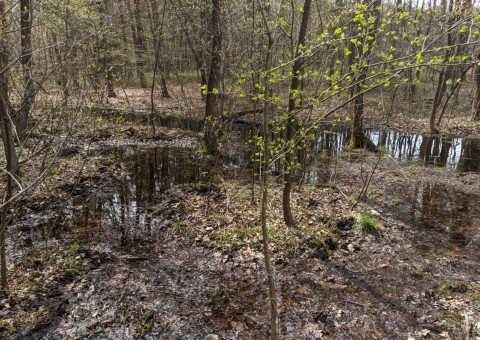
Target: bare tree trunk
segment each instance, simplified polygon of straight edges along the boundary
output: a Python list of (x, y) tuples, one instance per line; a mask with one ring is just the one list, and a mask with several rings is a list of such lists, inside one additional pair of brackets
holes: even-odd
[(32, 58), (33, 60), (32, 52), (31, 33), (32, 19), (31, 21), (32, 11), (30, 5), (30, 0), (20, 0), (20, 11), (21, 15), (20, 19), (21, 29), (21, 54), (20, 61), (23, 71), (23, 95), (20, 107), (15, 118), (15, 122), (17, 134), (20, 141), (24, 141), (26, 138), (26, 131), (28, 123), (28, 118), (32, 107), (34, 103), (35, 96), (33, 87), (32, 72)]
[(380, 23), (380, 12), (379, 8), (381, 4), (380, 0), (375, 0), (372, 5), (371, 13), (367, 13), (369, 17), (374, 17), (373, 27), (368, 27), (368, 33), (363, 38), (363, 43), (361, 46), (366, 45), (367, 48), (361, 47), (364, 51), (360, 55), (357, 68), (360, 68), (360, 74), (353, 80), (357, 83), (353, 88), (352, 95), (355, 96), (354, 103), (353, 128), (352, 127), (351, 145), (355, 147), (365, 147), (367, 143), (367, 139), (364, 135), (363, 130), (364, 104), (364, 94), (366, 82), (366, 75), (368, 70), (368, 66), (362, 66), (362, 62), (367, 62), (371, 55), (375, 42), (376, 33)]
[(435, 125), (437, 111), (440, 106), (443, 96), (446, 90), (446, 86), (445, 82), (446, 78), (446, 72), (443, 68), (440, 72), (438, 80), (437, 87), (432, 107), (432, 110), (430, 114), (429, 123), (430, 133), (433, 134), (438, 134), (439, 132)]
[[(445, 57), (444, 55), (445, 64), (444, 68), (440, 72), (438, 79), (437, 87), (432, 108), (430, 115), (429, 123), (430, 133), (433, 134), (438, 134), (439, 131), (435, 124), (438, 111), (442, 104), (443, 99), (447, 88), (446, 80), (451, 80), (453, 75), (454, 70), (453, 67), (447, 64), (449, 60), (453, 53), (451, 48), (445, 50)], [(447, 24), (447, 29), (451, 28), (454, 24), (456, 20), (455, 16), (453, 12), (453, 0), (450, 0), (449, 5), (449, 16)], [(447, 46), (453, 46), (454, 42), (454, 38), (453, 34), (450, 29), (447, 34)]]
[(167, 83), (167, 79), (165, 74), (169, 72), (166, 71), (166, 67), (163, 67), (163, 71), (161, 73), (161, 94), (162, 98), (169, 98), (171, 97), (168, 90)]
[(105, 62), (106, 66), (106, 83), (107, 93), (107, 97), (111, 98), (115, 98), (117, 96), (114, 87), (114, 77), (113, 73), (112, 66), (110, 66), (110, 62), (107, 61)]
[(134, 0), (134, 5), (133, 12), (130, 4), (130, 0), (127, 0), (127, 8), (129, 12), (131, 19), (132, 32), (136, 59), (136, 63), (137, 75), (139, 79), (141, 88), (147, 88), (147, 84), (144, 72), (145, 62), (143, 57), (147, 50), (146, 46), (144, 33), (142, 23), (141, 24), (140, 8), (139, 4), (140, 0)]
[(218, 97), (220, 80), (221, 64), (221, 57), (222, 39), (220, 17), (221, 13), (220, 0), (212, 0), (212, 33), (213, 37), (212, 41), (211, 62), (207, 87), (205, 118), (205, 142), (207, 153), (212, 154), (218, 153), (218, 121), (219, 117), (218, 104)]
[[(102, 69), (106, 74), (101, 78), (105, 78), (106, 84), (105, 83), (107, 98), (113, 98), (117, 96), (114, 89), (114, 81), (112, 55), (113, 51), (112, 45), (109, 38), (105, 32), (101, 32), (101, 37), (99, 45), (99, 48), (103, 54), (100, 59), (100, 62)], [(107, 13), (108, 9), (111, 8), (111, 3), (109, 0), (105, 0), (104, 2), (98, 4), (98, 8), (104, 27), (111, 27)], [(107, 29), (108, 32), (111, 29)]]
[(358, 83), (354, 86), (354, 95), (356, 95), (354, 102), (354, 115), (352, 131), (352, 146), (360, 148), (364, 146), (363, 120), (364, 110), (364, 97), (363, 88), (365, 84), (366, 72), (365, 67), (361, 72), (357, 79), (356, 79)]
[(165, 20), (166, 8), (166, 0), (165, 0), (163, 12), (162, 17), (162, 22), (159, 21), (160, 15), (158, 8), (158, 4), (156, 0), (151, 0), (152, 9), (151, 24), (151, 31), (153, 38), (155, 54), (155, 58), (153, 71), (152, 88), (152, 92), (154, 88), (156, 80), (155, 78), (157, 73), (158, 68), (160, 68), (160, 76), (161, 80), (160, 84), (161, 88), (162, 98), (170, 98), (167, 86), (167, 81), (168, 71), (166, 61), (163, 55), (164, 54), (163, 41), (163, 29)]
[[(118, 17), (123, 46), (122, 47), (122, 51), (125, 55), (125, 60), (126, 64), (122, 71), (127, 79), (133, 79), (133, 73), (131, 65), (132, 63), (130, 56), (128, 47), (130, 42), (127, 35), (127, 20), (125, 17), (125, 2), (122, 1), (118, 3), (119, 9), (119, 17)], [(132, 38), (134, 34), (133, 32)], [(135, 43), (135, 41), (132, 42)]]
[(480, 54), (477, 55), (476, 66), (475, 64), (473, 75), (474, 73), (475, 89), (475, 96), (473, 101), (473, 105), (472, 114), (474, 120), (480, 120), (480, 66), (479, 62), (480, 58)]
[[(0, 18), (1, 22), (0, 39), (0, 70), (3, 70), (0, 74), (0, 130), (6, 159), (7, 183), (6, 191), (3, 197), (3, 202), (7, 202), (13, 195), (13, 181), (18, 165), (17, 156), (13, 140), (11, 121), (9, 113), (8, 80), (6, 68), (8, 64), (7, 43), (5, 17), (5, 4), (4, 0), (0, 0)], [(5, 247), (6, 249), (6, 233), (9, 204), (5, 204), (0, 213), (0, 264), (1, 286), (3, 290), (8, 290), (7, 275), (7, 265)]]
[(303, 12), (295, 56), (295, 60), (292, 67), (292, 74), (288, 107), (288, 112), (286, 124), (286, 140), (285, 140), (287, 147), (285, 158), (284, 171), (284, 183), (282, 203), (284, 219), (285, 224), (289, 227), (293, 227), (295, 223), (292, 212), (291, 205), (292, 172), (293, 172), (292, 156), (295, 150), (292, 150), (291, 146), (294, 142), (295, 130), (298, 124), (298, 121), (295, 116), (297, 94), (300, 83), (299, 78), (302, 65), (304, 61), (302, 47), (305, 46), (306, 35), (310, 13), (312, 0), (305, 0), (303, 7)]
[[(151, 87), (150, 94), (151, 106), (151, 110), (150, 117), (153, 135), (157, 134), (156, 133), (155, 122), (155, 107), (154, 96), (155, 90), (156, 74), (158, 67), (160, 56), (160, 50), (162, 46), (162, 39), (166, 10), (166, 0), (165, 0), (162, 19), (161, 25), (158, 24), (158, 15), (159, 17), (158, 9), (156, 1), (152, 1), (152, 5), (154, 6), (152, 22), (152, 34), (154, 35), (155, 55), (155, 60), (153, 70), (153, 74)], [(166, 86), (166, 81), (163, 73), (161, 73), (162, 87), (162, 98), (170, 97), (168, 90)], [(159, 28), (161, 32), (156, 32), (157, 28)]]
[[(261, 221), (263, 250), (268, 282), (270, 306), (270, 322), (271, 340), (278, 340), (277, 319), (277, 302), (274, 275), (271, 263), (269, 247), (269, 239), (267, 221), (267, 210), (269, 183), (269, 173), (270, 159), (269, 140), (270, 102), (270, 92), (271, 86), (268, 78), (266, 75), (263, 79), (264, 90), (265, 92), (263, 114), (263, 126), (262, 130), (263, 146), (262, 193), (261, 210)], [(269, 72), (272, 64), (274, 39), (272, 32), (270, 30), (264, 7), (260, 0), (257, 0), (264, 23), (268, 40), (267, 48), (265, 58), (264, 72)]]

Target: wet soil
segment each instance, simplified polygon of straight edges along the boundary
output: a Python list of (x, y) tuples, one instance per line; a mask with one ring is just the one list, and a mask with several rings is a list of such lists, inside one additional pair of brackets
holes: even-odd
[[(252, 203), (250, 170), (244, 167), (245, 157), (239, 156), (220, 161), (206, 157), (194, 149), (194, 136), (162, 130), (158, 139), (145, 138), (142, 128), (132, 125), (132, 130), (112, 131), (110, 136), (97, 133), (91, 137), (87, 146), (78, 142), (63, 158), (66, 167), (82, 161), (88, 164), (80, 175), (60, 170), (50, 180), (61, 184), (51, 188), (50, 195), (37, 193), (34, 200), (25, 200), (10, 232), (9, 255), (16, 265), (12, 270), (12, 294), (2, 296), (0, 334), (8, 338), (45, 338), (49, 339), (108, 338), (184, 339), (189, 338), (224, 339), (268, 338), (268, 305), (258, 217), (258, 183), (253, 186), (256, 193)], [(287, 339), (394, 339), (398, 338), (459, 339), (480, 333), (480, 271), (478, 264), (480, 213), (480, 185), (475, 146), (473, 153), (468, 153), (468, 140), (432, 141), (402, 132), (370, 130), (371, 136), (386, 140), (385, 149), (392, 155), (382, 159), (376, 169), (366, 198), (351, 211), (367, 174), (374, 170), (378, 154), (342, 150), (343, 130), (326, 129), (311, 148), (311, 163), (302, 179), (305, 185), (296, 189), (292, 197), (299, 226), (297, 230), (287, 230), (281, 222), (281, 181), (273, 182), (268, 221), (272, 234), (272, 248), (280, 312), (280, 334)], [(377, 216), (382, 230), (378, 236), (365, 235), (356, 224), (360, 212)], [(440, 167), (424, 166), (424, 162)]]

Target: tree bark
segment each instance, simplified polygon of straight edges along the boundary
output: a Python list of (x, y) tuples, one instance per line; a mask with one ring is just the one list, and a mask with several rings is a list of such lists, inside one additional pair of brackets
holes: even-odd
[[(8, 83), (7, 70), (8, 62), (6, 29), (5, 16), (5, 1), (0, 0), (0, 16), (1, 20), (0, 41), (0, 70), (3, 70), (0, 73), (0, 129), (6, 160), (7, 182), (6, 191), (2, 198), (4, 202), (8, 201), (13, 195), (13, 180), (18, 166), (18, 162), (12, 134), (12, 127), (10, 122), (9, 107)], [(1, 286), (3, 290), (8, 290), (7, 273), (7, 265), (5, 247), (6, 249), (6, 233), (9, 204), (5, 204), (0, 213), (0, 266)]]
[(284, 171), (284, 184), (282, 201), (284, 221), (288, 227), (293, 227), (295, 224), (291, 207), (291, 197), (293, 165), (292, 157), (295, 150), (291, 148), (294, 143), (295, 130), (298, 124), (298, 120), (295, 116), (296, 104), (300, 82), (299, 78), (302, 65), (304, 61), (302, 47), (305, 43), (312, 0), (305, 0), (304, 4), (301, 24), (297, 44), (295, 56), (295, 60), (292, 67), (292, 74), (289, 97), (288, 108), (288, 112), (286, 124), (286, 140), (285, 140), (287, 147), (285, 158)]
[(147, 84), (144, 72), (145, 62), (143, 57), (147, 50), (143, 28), (141, 21), (140, 8), (139, 0), (134, 0), (134, 7), (132, 12), (130, 4), (130, 0), (127, 0), (127, 9), (128, 9), (132, 24), (132, 32), (136, 59), (136, 63), (137, 75), (139, 79), (141, 88), (147, 88)]
[(475, 95), (473, 103), (472, 115), (474, 120), (480, 120), (480, 54), (477, 55), (476, 66), (475, 64), (473, 75), (474, 73), (475, 89)]
[(218, 153), (218, 126), (219, 122), (218, 97), (220, 80), (221, 62), (222, 35), (221, 31), (220, 14), (221, 16), (220, 0), (212, 0), (212, 33), (213, 37), (212, 41), (211, 60), (207, 89), (205, 115), (205, 142), (207, 153), (212, 154)]
[(32, 69), (32, 61), (33, 57), (32, 52), (31, 31), (32, 23), (32, 12), (30, 4), (30, 0), (20, 0), (20, 14), (21, 36), (21, 53), (20, 62), (22, 66), (23, 74), (23, 95), (20, 107), (15, 118), (16, 129), (19, 140), (23, 142), (26, 138), (26, 132), (28, 123), (28, 119), (32, 107), (34, 103), (35, 95), (33, 86)]
[[(356, 85), (353, 86), (352, 96), (355, 96), (354, 103), (354, 109), (352, 134), (350, 144), (354, 147), (358, 148), (367, 146), (369, 140), (364, 136), (363, 129), (364, 107), (364, 94), (366, 82), (366, 75), (368, 70), (368, 66), (362, 66), (362, 63), (366, 61), (370, 58), (375, 42), (376, 35), (380, 22), (380, 13), (379, 8), (381, 4), (380, 0), (375, 0), (372, 5), (373, 9), (367, 15), (375, 18), (372, 26), (367, 27), (368, 32), (363, 38), (363, 44), (359, 47), (363, 49), (365, 44), (368, 47), (361, 54), (357, 65), (360, 70), (359, 76), (353, 78)], [(352, 55), (356, 52), (352, 51)]]

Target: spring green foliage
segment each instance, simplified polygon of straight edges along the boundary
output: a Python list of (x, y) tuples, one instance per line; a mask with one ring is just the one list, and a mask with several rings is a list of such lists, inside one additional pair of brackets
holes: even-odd
[[(336, 16), (331, 16), (327, 4), (322, 5), (326, 8), (321, 18), (313, 16), (307, 42), (299, 48), (308, 61), (299, 74), (299, 78), (303, 85), (301, 89), (288, 92), (288, 83), (292, 76), (291, 67), (294, 60), (294, 51), (281, 44), (288, 36), (278, 33), (279, 44), (285, 53), (278, 53), (270, 70), (260, 70), (255, 60), (262, 60), (263, 49), (255, 49), (246, 61), (240, 62), (241, 72), (229, 79), (228, 94), (240, 98), (249, 98), (255, 102), (262, 101), (265, 97), (265, 79), (272, 87), (272, 93), (269, 101), (274, 109), (272, 120), (273, 137), (270, 144), (271, 161), (280, 160), (285, 161), (286, 155), (293, 154), (307, 147), (317, 126), (327, 116), (335, 114), (335, 103), (340, 110), (350, 99), (349, 92), (356, 83), (357, 76), (368, 69), (365, 83), (361, 83), (361, 93), (367, 93), (379, 88), (388, 89), (407, 88), (421, 84), (419, 77), (424, 67), (460, 66), (471, 62), (467, 53), (453, 56), (447, 60), (444, 59), (444, 51), (453, 48), (446, 43), (446, 33), (449, 27), (437, 17), (438, 13), (425, 7), (413, 8), (388, 4), (378, 9), (380, 19), (373, 15), (373, 8), (365, 3), (335, 9)], [(280, 32), (295, 32), (302, 10), (292, 13), (290, 6), (277, 4), (278, 18), (270, 24)], [(300, 118), (294, 139), (286, 141), (284, 137), (288, 113), (287, 104), (288, 99), (295, 99), (303, 104), (294, 114)], [(253, 30), (252, 40), (264, 45), (264, 35), (262, 35), (262, 22), (258, 20)], [(455, 26), (455, 35), (468, 34), (473, 37), (477, 29), (465, 24)], [(467, 10), (456, 17), (457, 23), (467, 23), (471, 18)], [(427, 32), (424, 27), (437, 24), (441, 29), (435, 31), (431, 30)], [(286, 169), (296, 169), (296, 161), (288, 165)], [(257, 139), (259, 154), (260, 156), (262, 139)], [(342, 18), (352, 18), (351, 23)], [(457, 82), (448, 78), (445, 82)], [(473, 15), (474, 20), (478, 20), (478, 15)], [(460, 13), (457, 9), (452, 15)], [(350, 56), (354, 56), (353, 60), (349, 62)], [(374, 23), (379, 19), (378, 27)]]
[(181, 235), (185, 235), (188, 231), (188, 225), (186, 222), (182, 221), (174, 220), (176, 221), (170, 221), (169, 223), (169, 227), (172, 231), (173, 233)]
[(469, 300), (474, 301), (480, 301), (480, 284), (477, 283), (471, 284), (461, 281), (450, 282), (444, 281), (446, 282), (442, 282), (438, 290), (440, 295), (445, 298), (451, 298), (455, 296), (455, 294), (464, 294)]
[(361, 230), (363, 234), (374, 235), (374, 236), (378, 235), (381, 231), (381, 226), (379, 221), (377, 217), (367, 212), (360, 212), (358, 217), (357, 224), (358, 226)]
[[(267, 45), (265, 24), (261, 19), (258, 4), (231, 1), (221, 10), (231, 23), (222, 33), (229, 44), (225, 57), (222, 85), (212, 91), (236, 100), (240, 99), (261, 102), (265, 99), (265, 80), (273, 89), (269, 101), (275, 109), (275, 118), (285, 114), (287, 109), (286, 100), (292, 98), (303, 101), (301, 110), (310, 105), (313, 109), (310, 118), (314, 121), (323, 117), (333, 105), (345, 102), (358, 74), (368, 67), (369, 72), (363, 90), (366, 94), (377, 87), (393, 88), (417, 85), (422, 74), (406, 71), (432, 67), (438, 70), (447, 65), (472, 64), (471, 56), (478, 46), (480, 14), (471, 8), (455, 2), (451, 13), (443, 13), (429, 3), (406, 6), (385, 2), (378, 9), (366, 1), (345, 7), (337, 2), (321, 2), (315, 5), (320, 10), (312, 12), (306, 41), (297, 48), (306, 62), (298, 75), (303, 86), (289, 94), (288, 83), (292, 76), (291, 66), (295, 61), (295, 38), (303, 11), (301, 3), (275, 0), (268, 3), (268, 24), (276, 36), (275, 53), (269, 70), (262, 69)], [(99, 80), (113, 70), (116, 84), (131, 85), (138, 83), (134, 76), (136, 64), (134, 35), (137, 30), (130, 24), (133, 7), (124, 1), (50, 0), (35, 3), (35, 21), (32, 36), (37, 52), (36, 74), (50, 74), (47, 83), (85, 90), (90, 85), (101, 86)], [(182, 84), (198, 79), (207, 62), (209, 44), (211, 37), (205, 16), (211, 9), (208, 2), (195, 0), (183, 2), (140, 2), (140, 23), (143, 28), (145, 75), (150, 79), (155, 58), (155, 47), (160, 38), (162, 43), (160, 63), (169, 81)], [(455, 44), (464, 44), (461, 50), (446, 40), (449, 31)], [(17, 15), (14, 8), (9, 19), (14, 22)], [(456, 84), (458, 78), (452, 77), (444, 81)], [(271, 147), (285, 151), (285, 147), (277, 144)], [(14, 74), (15, 82), (21, 82), (21, 76)], [(445, 52), (449, 50), (456, 52), (445, 58)], [(372, 51), (365, 59), (366, 48)], [(307, 128), (298, 135), (308, 134)], [(110, 60), (108, 65), (103, 62), (106, 58)]]

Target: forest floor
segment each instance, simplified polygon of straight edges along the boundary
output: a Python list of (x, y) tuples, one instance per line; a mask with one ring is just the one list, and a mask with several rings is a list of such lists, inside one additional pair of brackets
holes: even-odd
[[(366, 97), (366, 105), (365, 124), (372, 126), (393, 129), (414, 133), (429, 134), (429, 120), (433, 97), (431, 90), (425, 89), (417, 97), (416, 101), (408, 101), (399, 94), (393, 104), (388, 106), (381, 104), (383, 99), (390, 101), (390, 97), (381, 91)], [(200, 94), (201, 90), (200, 85), (188, 83), (169, 87), (170, 98), (161, 98), (156, 92), (154, 106), (156, 111), (161, 115), (194, 117), (201, 119), (204, 115), (204, 101)], [(84, 98), (71, 101), (79, 106), (94, 107), (124, 111), (137, 110), (150, 111), (152, 106), (150, 89), (130, 88), (120, 88), (116, 90), (117, 98), (105, 98), (94, 96), (88, 100)], [(442, 115), (439, 127), (442, 135), (465, 137), (470, 136), (480, 136), (480, 121), (471, 121), (471, 102), (467, 100), (458, 101)], [(254, 102), (249, 102), (234, 95), (230, 100), (225, 100), (224, 109), (229, 112), (239, 112), (251, 110)], [(351, 107), (347, 106), (337, 111), (335, 115), (328, 116), (327, 120), (345, 120), (345, 117), (350, 115)], [(339, 104), (334, 102), (319, 109), (316, 113), (320, 116)], [(48, 103), (61, 101), (60, 94), (43, 98), (41, 99)], [(467, 86), (464, 91), (469, 91)], [(245, 117), (251, 119), (251, 115)]]
[[(149, 168), (158, 154), (147, 156), (146, 168), (130, 168), (129, 157), (140, 157), (135, 148), (145, 155), (148, 147), (167, 148), (174, 154), (180, 149), (195, 149), (199, 144), (199, 135), (193, 132), (160, 128), (153, 139), (147, 127), (131, 122), (118, 123), (94, 118), (97, 127), (92, 131), (87, 120), (76, 132), (55, 169), (34, 194), (22, 201), (15, 211), (15, 221), (9, 230), (10, 292), (0, 294), (0, 337), (15, 339), (134, 339), (249, 339), (268, 338), (269, 308), (259, 225), (259, 188), (257, 183), (252, 187), (249, 172), (233, 162), (226, 171), (215, 160), (193, 151), (189, 158), (206, 165), (195, 170), (194, 181), (168, 184), (156, 183), (152, 192), (140, 187), (148, 186)], [(297, 186), (291, 196), (298, 227), (290, 229), (283, 226), (281, 208), (281, 181), (272, 180), (268, 219), (278, 298), (280, 335), (286, 339), (456, 339), (480, 337), (480, 269), (478, 265), (480, 245), (480, 187), (479, 174), (426, 166), (356, 150), (350, 150), (337, 157), (325, 159), (317, 174), (325, 179), (323, 184)], [(480, 125), (450, 118), (445, 131), (463, 136), (480, 135)], [(405, 115), (388, 126), (412, 132), (423, 132), (427, 119)], [(357, 203), (365, 176), (375, 171), (365, 199)], [(108, 152), (126, 146), (135, 146), (119, 156)], [(174, 98), (163, 104), (166, 108), (176, 106)], [(132, 89), (129, 104), (137, 106), (134, 94)]]
[[(400, 96), (390, 108), (378, 104), (378, 98), (382, 98), (386, 95), (379, 93), (367, 98), (365, 120), (367, 125), (407, 131), (412, 133), (429, 134), (429, 119), (432, 98), (426, 93), (419, 95), (419, 99), (412, 102), (405, 100)], [(203, 99), (198, 95), (200, 91), (200, 86), (189, 84), (182, 87), (176, 86), (170, 88), (171, 97), (160, 99), (155, 103), (157, 110), (167, 114), (175, 114), (179, 112), (191, 116), (204, 117)], [(441, 120), (440, 131), (444, 134), (463, 137), (470, 136), (480, 136), (480, 121), (472, 121), (470, 115), (472, 104), (468, 101), (457, 101), (452, 109), (446, 110)], [(151, 106), (150, 97), (150, 90), (136, 89), (117, 90), (117, 98), (110, 98), (104, 106), (114, 108), (123, 107), (150, 110)], [(234, 112), (244, 111), (252, 108), (252, 104), (240, 101), (240, 104), (225, 104), (229, 111)], [(342, 120), (349, 115), (349, 108), (338, 110), (339, 117), (329, 116), (329, 120), (338, 119)], [(321, 115), (324, 111), (328, 111), (336, 104), (330, 104), (317, 113)], [(238, 102), (238, 98), (234, 99)]]

